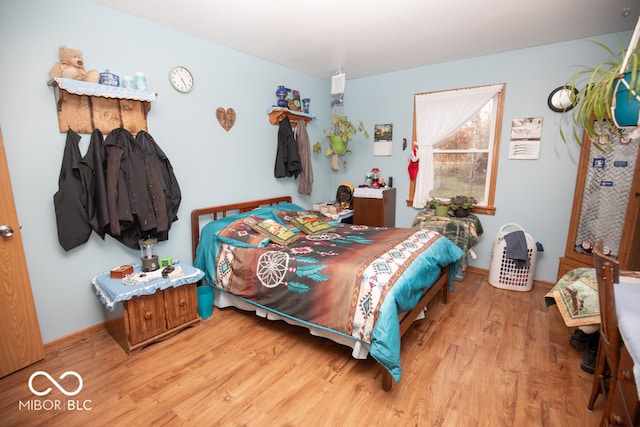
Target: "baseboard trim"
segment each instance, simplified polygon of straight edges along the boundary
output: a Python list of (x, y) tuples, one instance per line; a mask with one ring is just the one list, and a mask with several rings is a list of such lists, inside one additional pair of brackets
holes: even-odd
[[(86, 336), (93, 334), (101, 330), (106, 330), (106, 322), (102, 322), (71, 333), (55, 339), (44, 344), (45, 353), (49, 353), (79, 340)], [(473, 266), (467, 266), (467, 272), (483, 275), (487, 277), (489, 272), (488, 269), (481, 268)], [(544, 281), (534, 279), (533, 285), (548, 289), (552, 289), (555, 283)]]
[[(488, 277), (489, 271), (488, 269), (481, 268), (473, 266), (467, 266), (466, 271), (474, 273), (483, 275)], [(541, 287), (546, 289), (550, 289), (554, 287), (556, 283), (534, 279), (533, 284), (535, 286)]]
[(71, 333), (55, 339), (44, 344), (45, 353), (47, 353), (58, 350), (60, 348), (76, 342), (86, 336), (94, 334), (101, 330), (106, 330), (106, 322), (103, 322), (96, 324), (80, 330)]

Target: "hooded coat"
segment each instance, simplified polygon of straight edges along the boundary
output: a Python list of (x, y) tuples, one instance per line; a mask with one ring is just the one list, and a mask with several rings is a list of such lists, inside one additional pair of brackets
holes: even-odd
[(288, 117), (285, 118), (279, 122), (278, 143), (274, 171), (275, 178), (290, 177), (292, 176), (296, 178), (302, 171), (302, 167), (296, 143), (290, 121)]

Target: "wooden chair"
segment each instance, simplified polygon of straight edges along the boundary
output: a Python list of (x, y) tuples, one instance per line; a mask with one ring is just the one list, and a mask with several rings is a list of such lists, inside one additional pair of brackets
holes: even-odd
[(597, 280), (601, 322), (599, 344), (595, 369), (588, 409), (592, 409), (599, 394), (602, 393), (605, 400), (605, 418), (609, 413), (613, 399), (620, 356), (621, 337), (619, 332), (615, 305), (614, 284), (619, 282), (620, 269), (618, 261), (603, 254), (603, 241), (596, 241), (593, 250), (596, 279)]

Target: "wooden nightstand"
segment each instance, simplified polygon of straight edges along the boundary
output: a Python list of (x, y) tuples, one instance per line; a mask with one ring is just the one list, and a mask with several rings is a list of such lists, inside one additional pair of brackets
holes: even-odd
[(364, 195), (368, 197), (357, 197), (358, 191), (354, 192), (353, 207), (354, 212), (353, 217), (353, 224), (361, 225), (365, 225), (377, 227), (395, 227), (396, 192), (396, 188), (389, 188), (385, 189), (365, 189), (369, 192), (378, 194)]
[[(96, 276), (92, 282), (103, 303), (107, 329), (118, 344), (129, 354), (150, 344), (166, 339), (187, 328), (199, 323), (197, 287), (197, 282), (203, 277), (203, 273), (197, 268), (181, 263), (178, 264), (185, 273), (181, 277), (165, 279), (161, 278), (137, 285), (131, 286), (124, 284), (122, 280), (109, 278), (109, 272)], [(134, 272), (140, 272), (139, 265)]]

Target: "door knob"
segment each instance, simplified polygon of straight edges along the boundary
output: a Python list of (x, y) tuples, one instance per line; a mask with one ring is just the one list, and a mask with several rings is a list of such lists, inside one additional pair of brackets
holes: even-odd
[(12, 227), (7, 225), (0, 225), (0, 235), (2, 235), (4, 237), (11, 237), (14, 233), (14, 231)]

